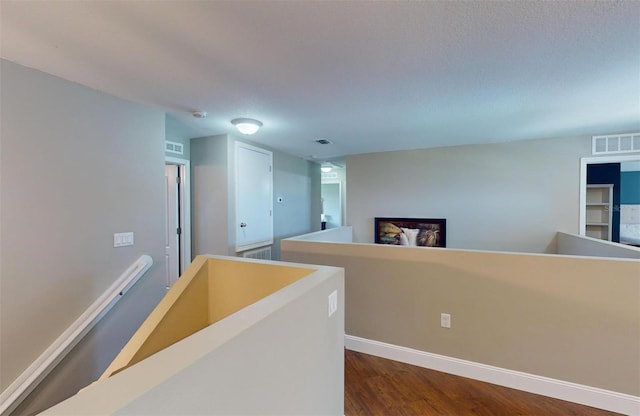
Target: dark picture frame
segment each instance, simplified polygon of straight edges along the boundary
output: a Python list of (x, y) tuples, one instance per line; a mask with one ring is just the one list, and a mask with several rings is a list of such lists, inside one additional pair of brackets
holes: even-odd
[(413, 246), (426, 247), (446, 247), (446, 219), (442, 218), (397, 218), (375, 217), (375, 244), (383, 244)]

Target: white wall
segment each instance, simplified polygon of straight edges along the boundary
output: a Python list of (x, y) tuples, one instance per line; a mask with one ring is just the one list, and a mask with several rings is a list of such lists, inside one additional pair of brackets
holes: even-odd
[[(1, 64), (1, 180), (0, 327), (1, 386), (3, 390), (142, 254), (151, 254), (155, 264), (139, 284), (131, 290), (103, 323), (94, 329), (57, 371), (41, 389), (47, 391), (47, 402), (37, 399), (18, 413), (37, 411), (76, 391), (97, 377), (164, 293), (163, 231), (164, 227), (164, 113), (122, 100), (64, 80), (2, 60)], [(135, 246), (113, 249), (113, 232), (135, 232)]]
[(554, 236), (557, 231), (578, 233), (579, 183), (579, 158), (590, 154), (590, 137), (520, 141), (514, 142), (356, 155), (347, 158), (347, 224), (354, 226), (354, 240), (358, 242), (374, 242), (374, 217), (392, 217), (447, 218), (447, 247), (530, 252), (554, 252)]

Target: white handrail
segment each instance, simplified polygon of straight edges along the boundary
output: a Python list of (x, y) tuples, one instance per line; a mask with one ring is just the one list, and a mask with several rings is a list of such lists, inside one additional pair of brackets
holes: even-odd
[(143, 255), (133, 264), (74, 322), (10, 385), (0, 395), (0, 415), (5, 416), (10, 414), (78, 343), (107, 313), (153, 264), (152, 258), (147, 255)]

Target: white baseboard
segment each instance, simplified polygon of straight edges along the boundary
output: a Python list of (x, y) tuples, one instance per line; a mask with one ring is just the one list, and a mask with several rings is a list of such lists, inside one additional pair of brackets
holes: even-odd
[(447, 373), (546, 396), (633, 416), (640, 416), (640, 397), (530, 374), (445, 356), (348, 335), (345, 335), (345, 345), (347, 349)]

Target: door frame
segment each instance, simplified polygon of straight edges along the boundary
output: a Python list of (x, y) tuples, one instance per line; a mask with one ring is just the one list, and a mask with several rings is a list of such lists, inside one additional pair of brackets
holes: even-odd
[(180, 172), (181, 183), (180, 202), (180, 222), (179, 226), (182, 231), (179, 242), (181, 246), (180, 255), (181, 270), (179, 270), (180, 276), (191, 262), (192, 258), (191, 223), (191, 182), (190, 178), (191, 174), (190, 164), (190, 160), (166, 156), (165, 159), (165, 165), (177, 165)]
[(590, 157), (586, 157), (580, 158), (580, 172), (579, 205), (579, 235), (586, 236), (586, 201), (587, 179), (587, 171), (588, 165), (594, 164), (617, 163), (640, 160), (640, 154), (634, 155), (626, 155)]
[[(236, 141), (234, 147), (234, 180), (235, 184), (234, 207), (234, 215), (233, 226), (235, 231), (234, 238), (235, 253), (238, 253), (274, 244), (273, 202), (274, 182), (273, 184), (274, 173), (273, 152), (269, 150), (240, 141)], [(249, 192), (252, 190), (246, 190), (240, 189), (240, 183), (239, 179), (242, 167), (241, 162), (240, 149), (256, 152), (268, 157), (269, 161), (269, 170), (268, 174), (269, 188), (269, 200), (267, 204), (269, 208), (269, 234), (267, 238), (259, 241), (254, 241), (249, 243), (239, 244), (239, 236), (242, 218), (240, 218), (241, 210), (241, 194), (245, 191)]]
[[(330, 180), (321, 181), (321, 189), (323, 185), (333, 185), (338, 184), (338, 199), (340, 215), (340, 223), (337, 227), (342, 227), (345, 223), (345, 219), (342, 194), (342, 182), (339, 180), (332, 179)], [(324, 203), (323, 205), (323, 214), (324, 212)], [(323, 197), (321, 191), (321, 199)]]

